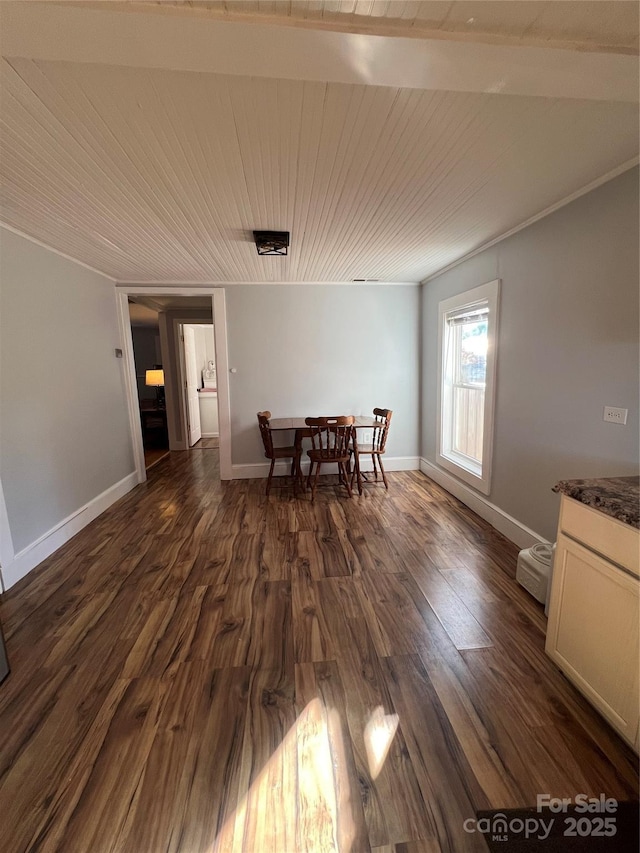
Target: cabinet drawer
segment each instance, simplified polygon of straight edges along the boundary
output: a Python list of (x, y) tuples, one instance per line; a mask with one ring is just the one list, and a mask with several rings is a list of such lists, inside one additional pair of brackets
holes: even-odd
[(561, 503), (560, 520), (559, 526), (562, 531), (597, 552), (605, 556), (611, 561), (627, 569), (637, 576), (640, 576), (640, 537), (638, 529), (610, 517), (563, 494)]

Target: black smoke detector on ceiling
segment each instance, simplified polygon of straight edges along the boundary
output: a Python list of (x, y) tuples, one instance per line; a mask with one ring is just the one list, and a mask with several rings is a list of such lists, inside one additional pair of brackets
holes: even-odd
[(259, 255), (271, 255), (286, 256), (288, 253), (288, 248), (290, 240), (290, 232), (270, 231), (264, 231), (254, 230), (253, 234), (256, 245), (257, 251)]

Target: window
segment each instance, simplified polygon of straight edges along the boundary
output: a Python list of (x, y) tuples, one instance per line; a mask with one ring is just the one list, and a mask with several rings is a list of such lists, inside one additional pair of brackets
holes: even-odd
[(493, 437), (494, 379), (495, 380), (499, 279), (439, 303), (439, 338), (438, 463), (485, 494), (489, 494)]

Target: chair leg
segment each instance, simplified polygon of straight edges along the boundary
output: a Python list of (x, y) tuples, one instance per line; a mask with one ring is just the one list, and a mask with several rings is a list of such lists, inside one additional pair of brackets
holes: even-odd
[(378, 463), (379, 463), (383, 481), (386, 489), (388, 490), (388, 484), (381, 457), (382, 456), (378, 455)]
[(310, 490), (309, 489), (311, 485), (311, 481), (313, 470), (313, 464), (314, 466), (313, 460), (310, 459), (310, 463), (309, 470), (307, 477), (306, 486), (306, 490)]
[(344, 462), (338, 464), (344, 476), (344, 484), (346, 488), (350, 499), (352, 496), (352, 491), (351, 484), (346, 472), (346, 467)]
[(266, 490), (266, 495), (269, 496), (271, 486), (273, 473), (275, 462), (275, 458), (272, 458), (268, 478)]
[(357, 482), (358, 488), (358, 492), (361, 496), (363, 492), (362, 474), (360, 466), (360, 457), (359, 453), (354, 453), (355, 471)]
[[(376, 483), (378, 479), (378, 471), (376, 463), (376, 455), (378, 454), (373, 453), (371, 454)], [(379, 458), (378, 456), (378, 460), (379, 462)]]
[(300, 485), (303, 486), (303, 480), (301, 463), (303, 451), (302, 443), (302, 439), (299, 434), (299, 430), (296, 430), (294, 442), (296, 469), (296, 475), (300, 481)]
[(321, 466), (321, 461), (316, 462), (316, 466), (315, 476), (313, 481), (312, 490), (311, 502), (313, 503), (315, 499), (315, 494), (318, 478), (320, 472)]

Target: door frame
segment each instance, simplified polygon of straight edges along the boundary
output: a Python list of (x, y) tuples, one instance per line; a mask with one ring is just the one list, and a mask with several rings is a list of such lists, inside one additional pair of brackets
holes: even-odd
[(139, 484), (147, 480), (146, 474), (133, 351), (133, 341), (128, 304), (128, 295), (165, 296), (197, 296), (210, 295), (212, 302), (212, 310), (218, 383), (219, 445), (221, 480), (233, 480), (231, 453), (231, 429), (226, 309), (225, 289), (218, 287), (191, 287), (175, 285), (116, 285), (116, 294), (121, 344), (123, 352), (126, 397), (135, 467)]

